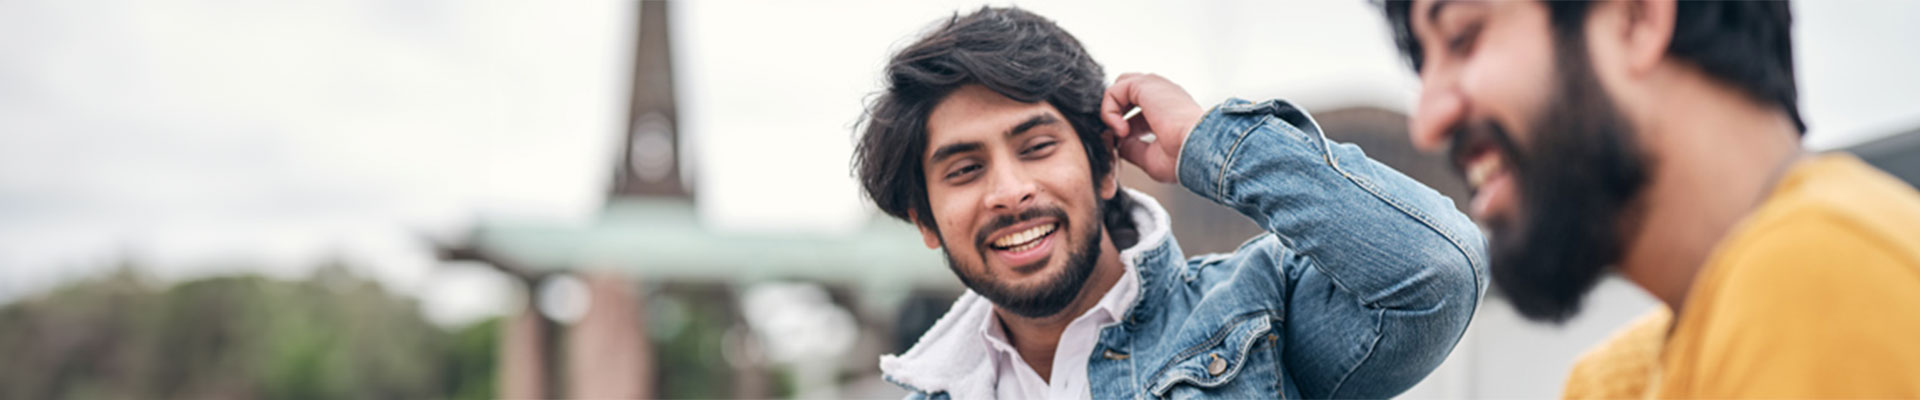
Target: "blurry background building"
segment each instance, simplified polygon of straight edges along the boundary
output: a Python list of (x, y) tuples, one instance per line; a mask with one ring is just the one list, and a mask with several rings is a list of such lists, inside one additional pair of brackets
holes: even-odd
[(1903, 132), (1893, 134), (1852, 146), (1848, 147), (1846, 151), (1854, 153), (1873, 165), (1902, 179), (1910, 185), (1920, 186), (1920, 122), (1916, 122), (1914, 127), (1909, 127)]
[[(887, 55), (942, 18), (979, 8), (975, 1), (597, 1), (542, 4), (501, 1), (360, 2), (241, 6), (215, 1), (78, 3), (44, 0), (0, 3), (0, 348), (0, 398), (119, 397), (251, 398), (740, 397), (892, 397), (902, 393), (877, 379), (877, 355), (905, 350), (961, 290), (936, 251), (925, 249), (911, 226), (882, 216), (861, 200), (848, 168), (853, 129)], [(1148, 70), (1182, 83), (1201, 101), (1286, 97), (1313, 111), (1327, 132), (1459, 200), (1465, 189), (1437, 158), (1412, 151), (1405, 141), (1405, 116), (1417, 88), (1368, 2), (1168, 1), (1019, 1), (1074, 33), (1111, 74)], [(1920, 3), (1898, 0), (1795, 3), (1798, 64), (1811, 149), (1852, 151), (1913, 183), (1920, 177), (1920, 53), (1903, 51), (1920, 28), (1904, 21)], [(1604, 283), (1585, 314), (1561, 327), (1528, 324), (1491, 297), (1452, 357), (1408, 398), (1537, 398), (1554, 396), (1573, 356), (1656, 302), (1618, 280)], [(1231, 250), (1258, 230), (1243, 218), (1175, 187), (1150, 182), (1129, 166), (1121, 182), (1161, 198), (1189, 255)]]

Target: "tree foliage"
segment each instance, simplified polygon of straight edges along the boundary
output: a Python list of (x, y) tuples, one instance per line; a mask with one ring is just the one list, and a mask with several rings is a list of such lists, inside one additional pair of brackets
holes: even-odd
[(393, 295), (374, 282), (352, 276), (340, 265), (331, 265), (300, 281), (280, 281), (252, 275), (204, 278), (162, 288), (149, 284), (126, 268), (110, 276), (69, 285), (45, 295), (0, 307), (0, 398), (178, 398), (211, 399), (269, 398), (282, 399), (335, 398), (489, 398), (493, 396), (498, 327), (494, 320), (450, 332), (425, 322), (412, 299)]

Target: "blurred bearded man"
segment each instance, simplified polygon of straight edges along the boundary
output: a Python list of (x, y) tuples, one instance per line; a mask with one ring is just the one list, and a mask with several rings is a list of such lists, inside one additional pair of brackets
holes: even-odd
[[(1584, 296), (1605, 273), (1619, 273), (1667, 306), (1587, 357), (1569, 382), (1568, 397), (1654, 396), (1668, 398), (1788, 397), (1793, 398), (1920, 398), (1920, 288), (1920, 192), (1848, 154), (1808, 154), (1798, 144), (1807, 127), (1799, 113), (1792, 57), (1791, 10), (1786, 1), (1746, 2), (1607, 1), (1499, 2), (1424, 1), (1386, 3), (1386, 12), (1424, 84), (1411, 134), (1417, 146), (1447, 150), (1477, 190), (1471, 211), (1492, 232), (1495, 283), (1528, 318), (1559, 322), (1576, 314)], [(1634, 354), (1651, 355), (1648, 368), (1617, 368)], [(1616, 382), (1647, 381), (1636, 392), (1612, 393)], [(1606, 377), (1630, 370), (1646, 376)]]
[[(1418, 0), (1382, 4), (1398, 43), (1421, 79), (1423, 92), (1409, 132), (1416, 147), (1449, 155), (1475, 192), (1468, 210), (1490, 232), (1494, 285), (1526, 318), (1557, 323), (1575, 315), (1588, 291), (1605, 275), (1617, 272), (1666, 306), (1630, 326), (1577, 364), (1564, 395), (1570, 398), (1920, 398), (1920, 202), (1920, 192), (1847, 154), (1807, 154), (1799, 145), (1805, 125), (1799, 115), (1793, 70), (1789, 4), (1783, 1), (1474, 1)], [(1136, 103), (1147, 112), (1179, 115), (1198, 107), (1164, 99), (1179, 96), (1122, 79), (1109, 97), (1123, 100), (1115, 110)], [(1152, 121), (1154, 131), (1177, 129), (1187, 120)]]

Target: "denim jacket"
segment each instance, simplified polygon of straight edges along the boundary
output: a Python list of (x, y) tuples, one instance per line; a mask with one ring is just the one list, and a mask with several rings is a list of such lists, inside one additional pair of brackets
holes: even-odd
[[(1120, 321), (1103, 327), (1087, 367), (1093, 398), (1387, 398), (1405, 391), (1440, 364), (1464, 332), (1485, 287), (1486, 243), (1475, 225), (1439, 193), (1365, 156), (1359, 147), (1328, 141), (1307, 112), (1280, 100), (1253, 103), (1234, 98), (1210, 111), (1187, 137), (1177, 165), (1179, 182), (1194, 193), (1245, 214), (1266, 231), (1230, 253), (1186, 258), (1169, 232), (1170, 220), (1155, 200), (1133, 191), (1140, 242), (1121, 251), (1121, 261), (1138, 274), (1139, 295)], [(996, 377), (988, 348), (977, 332), (992, 304), (969, 290), (906, 354), (881, 357), (885, 379), (913, 391), (909, 398), (992, 398)]]

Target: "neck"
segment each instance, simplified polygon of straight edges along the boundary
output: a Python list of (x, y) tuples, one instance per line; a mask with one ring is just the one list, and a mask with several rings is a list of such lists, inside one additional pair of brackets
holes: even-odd
[(1761, 106), (1723, 88), (1706, 84), (1677, 84), (1657, 101), (1643, 103), (1643, 120), (1652, 122), (1639, 126), (1642, 147), (1651, 153), (1654, 176), (1640, 200), (1640, 225), (1619, 268), (1625, 277), (1669, 306), (1676, 315), (1683, 309), (1696, 277), (1722, 240), (1769, 196), (1775, 184), (1802, 154), (1798, 133), (1790, 119), (1777, 109)]
[(1095, 306), (1116, 283), (1125, 271), (1118, 252), (1105, 229), (1100, 236), (1101, 252), (1094, 268), (1077, 297), (1065, 308), (1053, 315), (1039, 318), (1029, 318), (995, 309), (994, 313), (1004, 328), (1011, 344), (1025, 362), (1045, 380), (1050, 380), (1051, 364), (1062, 333), (1071, 322)]

